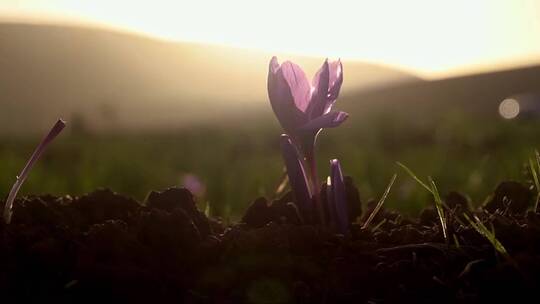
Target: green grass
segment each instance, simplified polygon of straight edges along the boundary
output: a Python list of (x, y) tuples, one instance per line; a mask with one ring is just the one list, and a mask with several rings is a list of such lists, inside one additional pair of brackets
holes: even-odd
[(362, 227), (362, 229), (366, 229), (370, 224), (382, 207), (397, 177), (397, 174), (394, 174), (391, 179), (382, 196), (373, 210), (365, 222)]
[(444, 210), (444, 204), (434, 180), (430, 177), (429, 176), (429, 180), (431, 185), (431, 191), (433, 195), (435, 203), (435, 205), (441, 225), (444, 238), (448, 243), (448, 237), (446, 216)]
[[(33, 170), (21, 191), (21, 195), (30, 193), (81, 194), (99, 187), (109, 187), (114, 190), (143, 200), (149, 191), (179, 185), (183, 173), (197, 174), (207, 184), (207, 194), (198, 200), (203, 211), (208, 203), (212, 214), (227, 215), (236, 219), (257, 196), (273, 198), (282, 178), (283, 166), (279, 150), (279, 135), (281, 131), (272, 117), (266, 117), (261, 124), (230, 127), (215, 126), (157, 132), (137, 132), (102, 135), (70, 132), (69, 128), (53, 143)], [(451, 190), (458, 190), (469, 195), (475, 203), (481, 203), (500, 181), (511, 179), (525, 181), (523, 167), (534, 149), (540, 146), (540, 122), (491, 120), (464, 115), (438, 116), (435, 123), (412, 121), (390, 116), (353, 116), (340, 128), (325, 130), (320, 134), (317, 151), (321, 182), (328, 173), (328, 159), (339, 158), (345, 174), (353, 177), (359, 189), (363, 202), (380, 195), (387, 186), (387, 178), (395, 172), (395, 161), (405, 163), (420, 176), (433, 176), (442, 195)], [(5, 197), (15, 178), (40, 138), (1, 138), (0, 143), (0, 196)], [(417, 214), (430, 199), (431, 194), (416, 186), (413, 179), (403, 179), (395, 183), (391, 200), (385, 203), (386, 207), (398, 209), (409, 214)]]
[(492, 245), (497, 252), (506, 259), (511, 260), (510, 256), (505, 248), (502, 244), (496, 237), (493, 225), (491, 230), (488, 229), (480, 219), (476, 216), (474, 216), (474, 220), (469, 217), (466, 213), (462, 214), (469, 223), (477, 232), (488, 240)]
[(438, 189), (435, 182), (432, 177), (428, 176), (429, 186), (416, 176), (413, 171), (403, 164), (399, 162), (396, 163), (401, 167), (418, 183), (429, 192), (433, 195), (433, 197), (440, 222), (442, 231), (443, 233), (444, 239), (448, 242), (447, 226), (445, 213), (444, 212), (444, 203), (441, 197)]
[(531, 173), (537, 193), (534, 206), (533, 205), (533, 210), (538, 210), (538, 206), (540, 199), (540, 182), (539, 178), (540, 170), (540, 154), (536, 149), (535, 151), (535, 160), (532, 159), (534, 158), (529, 158), (529, 168), (531, 172)]

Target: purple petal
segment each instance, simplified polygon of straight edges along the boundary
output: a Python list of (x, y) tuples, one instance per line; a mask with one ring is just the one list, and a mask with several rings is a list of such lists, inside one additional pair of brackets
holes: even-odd
[(323, 90), (319, 90), (326, 93), (327, 93), (329, 87), (330, 79), (330, 69), (328, 61), (328, 59), (326, 59), (323, 63), (322, 65), (316, 73), (312, 81), (312, 86), (317, 90), (319, 87), (319, 85), (322, 85)]
[(271, 59), (269, 67), (269, 73), (275, 75), (280, 67), (278, 60), (276, 56), (273, 56)]
[(337, 61), (331, 62), (329, 65), (329, 99), (333, 101), (332, 102), (336, 100), (338, 97), (343, 81), (343, 68), (342, 64), (340, 60)]
[(293, 95), (291, 94), (291, 90), (287, 81), (281, 71), (282, 67), (280, 67), (276, 57), (274, 56), (271, 60), (269, 65), (268, 82), (268, 94), (272, 108), (277, 118), (284, 129), (288, 132), (291, 132), (306, 122), (305, 114), (296, 107)]
[(318, 130), (324, 128), (331, 128), (336, 127), (340, 125), (348, 118), (348, 113), (341, 111), (333, 111), (311, 120), (301, 127), (300, 129), (305, 131), (310, 130)]
[(349, 224), (348, 209), (346, 197), (345, 187), (344, 180), (340, 163), (338, 159), (334, 159), (330, 161), (331, 165), (331, 181), (332, 187), (333, 201), (336, 209), (336, 222), (338, 230), (343, 234), (346, 235), (349, 233)]
[(281, 69), (281, 73), (287, 82), (293, 97), (294, 97), (294, 102), (296, 106), (300, 111), (305, 112), (309, 104), (311, 95), (311, 87), (303, 70), (297, 65), (289, 61), (287, 61), (282, 64)]
[(328, 102), (328, 94), (330, 78), (330, 72), (329, 67), (328, 60), (326, 60), (321, 67), (317, 72), (314, 77), (312, 82), (313, 88), (313, 92), (309, 106), (308, 113), (310, 118), (314, 118), (323, 115)]
[(301, 159), (300, 159), (298, 151), (292, 142), (289, 136), (285, 134), (281, 134), (281, 148), (283, 157), (286, 167), (290, 185), (298, 207), (302, 215), (310, 214), (312, 209), (312, 196), (309, 188), (305, 170)]

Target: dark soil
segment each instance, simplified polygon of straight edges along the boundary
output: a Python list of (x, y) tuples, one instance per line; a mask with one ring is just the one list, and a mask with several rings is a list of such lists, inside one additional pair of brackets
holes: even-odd
[[(191, 194), (183, 188), (151, 193), (144, 204), (106, 190), (99, 190), (81, 197), (30, 196), (16, 201), (12, 223), (0, 226), (0, 295), (3, 303), (41, 302), (46, 303), (113, 301), (129, 303), (413, 303), (538, 303), (540, 275), (540, 214), (528, 210), (533, 203), (533, 193), (524, 185), (512, 182), (502, 183), (482, 208), (472, 211), (468, 199), (455, 191), (446, 196), (449, 242), (444, 240), (436, 210), (426, 208), (417, 219), (407, 219), (397, 213), (382, 208), (368, 229), (361, 229), (362, 220), (367, 218), (375, 204), (369, 204), (363, 213), (357, 191), (348, 178), (347, 187), (349, 202), (351, 218), (355, 220), (349, 237), (334, 233), (327, 227), (300, 224), (290, 193), (272, 203), (261, 197), (247, 210), (242, 223), (226, 227), (217, 219), (208, 218), (198, 210)], [(510, 258), (501, 257), (486, 239), (473, 229), (463, 217), (464, 212), (477, 215), (489, 227), (493, 227), (498, 239), (508, 251)]]

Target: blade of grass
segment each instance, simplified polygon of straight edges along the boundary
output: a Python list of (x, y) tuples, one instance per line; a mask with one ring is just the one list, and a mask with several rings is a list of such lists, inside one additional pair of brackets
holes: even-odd
[(443, 233), (444, 238), (448, 243), (447, 226), (446, 219), (445, 217), (443, 203), (438, 190), (434, 181), (431, 177), (428, 177), (429, 181), (432, 187), (432, 191), (435, 203), (435, 205), (440, 221)]
[(535, 150), (535, 156), (537, 168), (540, 172), (540, 154), (538, 150)]
[(530, 169), (537, 192), (539, 192), (540, 190), (540, 183), (538, 179), (538, 174), (536, 168), (536, 164), (534, 163), (532, 158), (529, 158), (529, 165)]
[(481, 221), (477, 216), (474, 216), (474, 221), (465, 213), (462, 214), (469, 223), (478, 233), (486, 238), (492, 245), (497, 252), (510, 261), (512, 261), (507, 251), (500, 241), (496, 237), (494, 231), (490, 231)]
[(397, 177), (397, 176), (396, 172), (392, 177), (390, 182), (386, 188), (385, 191), (374, 209), (371, 213), (361, 229), (366, 229), (382, 207), (394, 183)]
[(6, 200), (4, 208), (4, 212), (3, 217), (6, 224), (10, 223), (12, 215), (12, 210), (14, 201), (22, 185), (28, 176), (29, 172), (48, 146), (64, 128), (65, 126), (65, 121), (59, 119), (40, 143), (36, 148), (22, 170), (18, 176), (16, 176), (16, 180), (11, 189)]
[(450, 209), (442, 200), (440, 196), (437, 188), (435, 183), (431, 177), (428, 178), (430, 186), (418, 178), (408, 167), (401, 163), (397, 161), (397, 165), (404, 169), (409, 175), (423, 187), (433, 195), (437, 212), (439, 217), (444, 238), (446, 242), (448, 242), (447, 227), (446, 221), (444, 213), (444, 208)]
[(210, 203), (211, 202), (207, 201), (206, 204), (204, 211), (204, 213), (206, 217), (210, 217), (211, 211)]
[(533, 179), (537, 194), (533, 208), (535, 208), (532, 210), (536, 212), (540, 198), (540, 183), (538, 177), (538, 170), (540, 170), (540, 166), (539, 164), (537, 150), (535, 154), (536, 162), (534, 162), (532, 158), (529, 158), (529, 166)]
[(456, 234), (451, 235), (453, 236), (454, 243), (456, 247), (457, 248), (459, 249), (460, 248), (460, 244)]
[(378, 224), (373, 227), (371, 231), (372, 233), (378, 230), (381, 226), (387, 222), (387, 219), (385, 218), (381, 220)]
[(288, 185), (289, 180), (285, 167), (281, 179), (281, 181), (275, 191), (275, 195), (277, 196), (281, 195)]
[(428, 191), (432, 193), (432, 189), (427, 184), (422, 181), (413, 173), (411, 169), (410, 169), (406, 166), (400, 162), (396, 162), (398, 166), (399, 166), (402, 168), (416, 181)]
[[(537, 212), (539, 203), (540, 201), (540, 179), (536, 178), (538, 179), (537, 190), (537, 195), (534, 207), (534, 212)], [(537, 177), (539, 173), (540, 175), (540, 152), (539, 154), (538, 150), (535, 150), (536, 167)]]

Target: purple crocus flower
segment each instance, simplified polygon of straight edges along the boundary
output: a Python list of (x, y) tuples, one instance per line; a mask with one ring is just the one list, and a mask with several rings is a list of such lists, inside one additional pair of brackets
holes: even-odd
[(331, 167), (331, 174), (328, 180), (327, 189), (327, 198), (329, 214), (331, 223), (336, 227), (339, 232), (345, 235), (349, 235), (349, 224), (348, 207), (347, 203), (344, 179), (340, 163), (338, 159), (333, 159), (330, 161)]
[[(295, 146), (288, 135), (282, 133), (281, 138), (281, 149), (292, 191), (298, 208), (302, 217), (310, 217), (313, 209), (312, 204), (312, 195), (308, 183), (305, 170), (301, 159)], [(305, 218), (301, 219), (305, 221)]]
[(315, 144), (317, 136), (323, 128), (330, 128), (339, 126), (348, 118), (348, 114), (341, 111), (332, 111), (332, 107), (338, 97), (343, 81), (343, 68), (340, 60), (329, 63), (327, 59), (315, 75), (310, 84), (303, 70), (297, 65), (289, 61), (279, 64), (275, 56), (270, 60), (268, 79), (268, 93), (271, 105), (281, 125), (301, 151), (309, 165), (310, 180), (315, 198), (319, 219), (323, 224), (324, 216), (319, 195), (319, 187), (316, 169), (315, 152)]
[(288, 134), (301, 144), (303, 149), (308, 149), (313, 146), (318, 132), (324, 128), (337, 127), (347, 119), (348, 114), (341, 111), (331, 111), (332, 107), (338, 97), (343, 80), (342, 65), (340, 61), (329, 62), (325, 61), (314, 77), (310, 84), (303, 70), (297, 65), (289, 61), (279, 64), (275, 55), (270, 62), (268, 78), (268, 93), (271, 105), (281, 125)]

